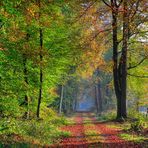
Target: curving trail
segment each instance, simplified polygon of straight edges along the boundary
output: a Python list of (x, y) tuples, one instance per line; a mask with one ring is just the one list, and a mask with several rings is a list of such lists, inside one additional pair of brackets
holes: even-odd
[(106, 123), (98, 122), (97, 121), (94, 115), (90, 113), (76, 113), (75, 117), (74, 118), (75, 123), (74, 124), (65, 126), (60, 129), (64, 131), (69, 131), (71, 132), (71, 136), (70, 137), (61, 139), (60, 143), (54, 145), (49, 147), (58, 148), (144, 148), (143, 146), (130, 142), (132, 143), (125, 141), (118, 137), (118, 134), (122, 132), (121, 130), (114, 128), (110, 128)]

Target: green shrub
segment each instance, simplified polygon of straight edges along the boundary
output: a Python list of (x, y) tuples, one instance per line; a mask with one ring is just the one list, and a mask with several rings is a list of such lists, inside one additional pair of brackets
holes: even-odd
[(68, 137), (70, 134), (71, 133), (62, 131), (59, 129), (60, 125), (64, 125), (62, 124), (67, 122), (66, 121), (64, 117), (56, 117), (55, 115), (55, 118), (44, 120), (38, 120), (34, 119), (30, 120), (14, 119), (14, 118), (11, 119), (7, 118), (0, 120), (0, 135), (4, 136), (5, 134), (8, 139), (7, 141), (9, 141), (10, 143), (9, 136), (18, 135), (22, 137), (22, 139), (27, 138), (27, 140), (26, 142), (32, 143), (32, 140), (43, 144), (49, 144), (53, 143), (62, 137)]
[(145, 137), (133, 134), (122, 133), (118, 135), (123, 139), (127, 141), (141, 142), (147, 139)]
[(110, 111), (110, 112), (99, 114), (101, 115), (97, 115), (97, 119), (100, 120), (106, 121), (107, 120), (112, 120), (116, 118), (116, 113), (114, 111)]
[(136, 111), (137, 110), (130, 109), (128, 113), (128, 117), (134, 119), (140, 119), (138, 118), (142, 119), (145, 123), (146, 122), (148, 121), (148, 118), (142, 114)]
[(20, 121), (13, 118), (5, 118), (1, 120), (0, 125), (0, 134), (14, 134), (12, 133), (23, 135), (21, 134), (25, 134), (25, 131), (22, 127), (22, 123)]
[(131, 123), (131, 128), (130, 128), (132, 131), (139, 132), (143, 131), (144, 127), (144, 121), (140, 118), (138, 119), (136, 119), (138, 120)]

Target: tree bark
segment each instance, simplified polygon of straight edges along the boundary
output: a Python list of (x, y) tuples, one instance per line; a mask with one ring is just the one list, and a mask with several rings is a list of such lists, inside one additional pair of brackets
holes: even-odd
[(95, 94), (96, 106), (97, 113), (99, 113), (99, 109), (98, 98), (98, 92), (97, 85), (95, 85)]
[(122, 52), (119, 63), (118, 60), (118, 21), (117, 23), (118, 15), (118, 8), (112, 0), (111, 6), (112, 4), (112, 21), (113, 39), (113, 72), (114, 84), (115, 92), (117, 99), (117, 119), (124, 118), (128, 117), (127, 116), (126, 109), (126, 89), (127, 67), (127, 42), (128, 36), (127, 19), (127, 6), (125, 0), (124, 3), (123, 22), (123, 41)]
[(98, 94), (98, 98), (99, 110), (100, 114), (102, 111), (102, 98), (101, 85), (99, 81), (97, 88)]
[(37, 111), (37, 116), (39, 119), (40, 115), (40, 107), (42, 96), (42, 92), (43, 78), (42, 64), (43, 57), (42, 54), (43, 40), (43, 36), (42, 29), (39, 30), (40, 34), (40, 79), (39, 92), (38, 102)]
[[(40, 79), (39, 83), (40, 81), (39, 88), (39, 95), (38, 99), (37, 112), (37, 118), (41, 117), (40, 116), (40, 106), (42, 97), (42, 93), (43, 79), (43, 74), (42, 65), (43, 57), (42, 53), (43, 47), (43, 32), (42, 28), (39, 28), (39, 35), (40, 49), (40, 56), (39, 54), (40, 58)], [(39, 26), (40, 24), (40, 18), (41, 14), (40, 13), (41, 7), (40, 0), (37, 0), (37, 2), (39, 9), (39, 19), (38, 17), (39, 21)]]
[(117, 29), (118, 24), (117, 21), (118, 13), (118, 9), (112, 1), (111, 5), (113, 9), (112, 10), (112, 28), (113, 36), (112, 34), (113, 42), (113, 77), (115, 92), (117, 100), (117, 117), (118, 119), (121, 115), (121, 90), (119, 80), (120, 78), (118, 70), (118, 43), (117, 34), (118, 34), (117, 32), (118, 28)]
[(65, 86), (61, 85), (61, 89), (60, 102), (59, 110), (59, 114), (61, 114), (62, 110), (63, 99), (64, 91), (64, 87)]
[(128, 28), (129, 30), (128, 25), (128, 11), (127, 0), (124, 0), (123, 3), (124, 7), (123, 18), (123, 38), (122, 53), (120, 61), (121, 65), (121, 73), (122, 71), (121, 80), (121, 105), (122, 103), (121, 110), (121, 114), (123, 118), (126, 118), (127, 117), (126, 106), (126, 99), (127, 93), (126, 95), (127, 83), (127, 56), (128, 40)]

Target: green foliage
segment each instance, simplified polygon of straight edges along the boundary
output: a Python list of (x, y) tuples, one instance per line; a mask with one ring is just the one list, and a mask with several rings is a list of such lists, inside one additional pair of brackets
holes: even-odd
[(132, 122), (131, 120), (130, 126), (128, 130), (129, 130), (139, 133), (139, 132), (143, 132), (145, 128), (146, 130), (147, 126), (147, 119), (148, 121), (147, 117), (140, 113), (132, 109), (131, 111), (130, 109), (128, 116), (129, 114), (129, 118), (131, 118)]
[[(35, 138), (41, 141), (43, 142), (41, 143), (52, 143), (52, 140), (59, 138), (64, 135), (64, 136), (68, 136), (69, 134), (70, 133), (62, 132), (59, 130), (58, 129), (56, 124), (51, 123), (47, 121), (29, 121), (31, 122), (27, 122), (25, 126), (26, 128), (25, 130), (27, 135), (33, 138)], [(56, 123), (59, 124), (61, 123)]]
[(138, 120), (132, 123), (131, 124), (131, 128), (130, 129), (136, 132), (140, 132), (143, 131), (144, 127), (144, 121), (142, 119), (138, 119)]
[(13, 118), (5, 118), (1, 120), (0, 125), (0, 134), (8, 134), (9, 135), (14, 133), (17, 134), (25, 134), (25, 132), (23, 128), (22, 129), (23, 125), (22, 126), (23, 122), (19, 122), (19, 121)]
[[(62, 83), (62, 78), (67, 76), (71, 66), (76, 64), (75, 58), (79, 55), (80, 51), (76, 47), (78, 43), (76, 41), (72, 42), (75, 35), (78, 31), (71, 27), (67, 24), (67, 17), (71, 16), (72, 10), (70, 13), (71, 8), (68, 4), (63, 6), (64, 1), (57, 1), (53, 3), (49, 3), (46, 1), (41, 1), (41, 12), (40, 18), (36, 17), (39, 12), (38, 4), (34, 1), (30, 2), (29, 1), (25, 2), (21, 0), (17, 1), (6, 1), (2, 0), (2, 9), (0, 9), (0, 20), (2, 21), (3, 25), (0, 31), (1, 32), (0, 37), (0, 56), (1, 60), (0, 65), (0, 91), (1, 98), (0, 105), (0, 111), (3, 116), (8, 116), (17, 113), (23, 114), (27, 109), (34, 115), (35, 115), (37, 103), (39, 84), (39, 74), (40, 64), (43, 68), (43, 91), (42, 102), (45, 107), (49, 105), (56, 98), (58, 94), (54, 93), (55, 94), (50, 93), (50, 89), (54, 88), (56, 90), (57, 86)], [(39, 29), (41, 28), (43, 32), (43, 52), (42, 50), (43, 59), (41, 62), (39, 58), (40, 54), (39, 50), (40, 46)], [(24, 101), (26, 94), (29, 101), (29, 106), (21, 105)], [(78, 33), (77, 36), (78, 39)]]
[[(73, 109), (78, 90), (78, 79), (82, 79), (77, 77), (76, 70), (79, 65), (88, 60), (90, 64), (93, 68), (93, 63), (99, 63), (98, 61), (92, 62), (90, 60), (96, 60), (96, 58), (89, 58), (89, 55), (85, 49), (89, 48), (93, 51), (88, 42), (90, 40), (87, 31), (91, 30), (90, 32), (95, 35), (95, 28), (99, 28), (100, 26), (95, 27), (94, 22), (95, 17), (91, 17), (91, 13), (95, 14), (94, 11), (99, 9), (95, 5), (96, 9), (88, 11), (88, 16), (84, 15), (84, 20), (80, 18), (80, 23), (77, 19), (77, 15), (83, 17), (79, 14), (79, 10), (85, 10), (81, 4), (81, 1), (70, 0), (72, 1), (56, 0), (50, 1), (44, 0), (40, 0), (40, 7), (37, 1), (11, 0), (1, 0), (0, 13), (0, 135), (7, 135), (16, 134), (38, 140), (42, 143), (52, 143), (53, 138), (58, 138), (63, 135), (68, 137), (69, 133), (65, 132), (62, 132), (57, 128), (61, 125), (69, 124), (64, 117), (58, 117), (53, 108), (57, 111), (59, 107), (60, 93), (58, 90), (60, 85), (64, 86), (63, 112), (70, 113)], [(138, 79), (128, 77), (129, 87), (129, 91), (140, 98), (141, 102), (146, 98), (147, 87), (145, 87), (146, 81), (142, 82)], [(131, 60), (127, 62), (134, 65), (138, 62), (137, 59), (141, 59), (143, 54), (146, 54), (146, 50), (143, 46), (141, 51), (141, 44), (132, 44), (129, 48), (133, 48), (137, 51), (132, 55)], [(40, 71), (41, 67), (43, 74), (43, 83), (41, 101), (40, 114), (41, 120), (36, 120), (37, 100), (39, 96), (40, 80)], [(112, 79), (109, 71), (105, 70), (96, 79), (100, 79), (102, 82), (102, 87), (105, 89)], [(145, 74), (147, 62), (145, 61), (140, 65), (141, 67), (131, 71), (134, 74)], [(99, 120), (110, 120), (115, 118), (115, 114), (111, 112), (97, 116)], [(109, 96), (104, 96), (104, 105), (106, 102), (105, 110), (109, 105), (113, 107), (112, 93), (111, 91)], [(104, 58), (107, 62), (111, 60), (111, 48), (104, 54)], [(141, 128), (141, 121), (140, 121), (132, 125), (133, 129)], [(43, 44), (41, 49), (40, 29), (42, 30), (43, 36)], [(103, 53), (102, 49), (104, 49), (103, 45), (99, 42), (100, 46), (95, 47)], [(94, 50), (94, 57), (95, 57), (101, 53)], [(82, 62), (81, 59), (84, 53), (86, 59)], [(97, 37), (92, 44), (98, 42)], [(26, 116), (26, 113), (29, 120), (25, 120)], [(103, 27), (103, 23), (101, 22), (101, 28)], [(96, 24), (99, 20), (95, 20)], [(132, 41), (136, 41), (134, 37)], [(136, 54), (140, 51), (140, 55)], [(106, 16), (101, 18), (106, 19)], [(85, 47), (82, 45), (85, 43)], [(43, 58), (40, 58), (41, 54)], [(109, 64), (110, 69), (111, 64)]]
[(142, 113), (138, 112), (137, 111), (133, 109), (129, 109), (129, 113), (128, 111), (129, 118), (134, 119), (138, 119), (143, 121), (146, 122), (148, 121), (148, 118), (144, 115)]
[(137, 142), (141, 142), (147, 139), (145, 137), (133, 134), (121, 133), (123, 134), (118, 135), (123, 139), (129, 141)]
[(99, 115), (97, 115), (97, 119), (100, 121), (104, 121), (113, 120), (115, 119), (116, 115), (115, 111), (108, 111), (106, 114), (105, 112)]
[[(21, 136), (23, 138), (27, 137), (29, 144), (32, 140), (39, 141), (43, 144), (45, 143), (48, 144), (54, 143), (54, 140), (58, 140), (61, 136), (67, 137), (71, 134), (68, 132), (64, 132), (59, 129), (59, 126), (67, 123), (66, 119), (62, 117), (58, 117), (54, 115), (54, 116), (44, 120), (40, 119), (40, 120), (31, 119), (33, 120), (23, 120), (11, 118), (6, 118), (1, 120), (0, 123), (0, 135), (13, 135), (13, 134)], [(12, 141), (10, 142), (13, 142), (13, 138)], [(24, 141), (19, 141), (22, 142)]]

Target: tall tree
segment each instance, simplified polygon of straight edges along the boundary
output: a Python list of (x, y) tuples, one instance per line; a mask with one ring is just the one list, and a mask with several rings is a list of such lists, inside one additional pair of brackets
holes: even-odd
[[(117, 0), (102, 0), (105, 4), (108, 8), (109, 7), (112, 13), (112, 32), (113, 52), (113, 70), (114, 86), (117, 99), (117, 118), (125, 118), (127, 117), (126, 100), (127, 96), (126, 92), (127, 86), (127, 74), (128, 74), (127, 70), (129, 69), (127, 65), (128, 59), (127, 54), (128, 56), (128, 42), (133, 35), (138, 33), (140, 32), (136, 32), (135, 29), (131, 28), (130, 23), (131, 25), (134, 21), (136, 24), (136, 27), (138, 27), (140, 23), (144, 23), (143, 22), (144, 19), (140, 20), (139, 19), (140, 18), (142, 18), (142, 15), (139, 15), (138, 9), (140, 2), (139, 0), (135, 1)], [(137, 19), (136, 17), (135, 19), (136, 12), (138, 15), (138, 20), (141, 21), (138, 23), (136, 23)], [(145, 60), (142, 60), (139, 65), (144, 61)], [(122, 47), (121, 48), (120, 43), (122, 43)], [(143, 10), (142, 6), (141, 5), (141, 10)], [(124, 32), (120, 33), (122, 29), (123, 31)], [(145, 13), (143, 12), (141, 11), (141, 13)], [(121, 20), (121, 16), (122, 14), (122, 18)], [(121, 38), (121, 39), (118, 38), (122, 37)], [(121, 50), (119, 49), (122, 48)]]
[(39, 84), (39, 94), (38, 99), (37, 112), (37, 116), (39, 119), (40, 115), (40, 106), (42, 97), (42, 93), (43, 81), (43, 72), (42, 68), (43, 54), (42, 56), (43, 48), (43, 31), (41, 27), (40, 21), (41, 13), (41, 4), (40, 0), (37, 0), (38, 10), (39, 8), (38, 16), (39, 26), (40, 24), (39, 31), (39, 36), (40, 48), (38, 49), (40, 49), (39, 53), (40, 59), (40, 69), (39, 76), (40, 74), (39, 79), (40, 79)]

